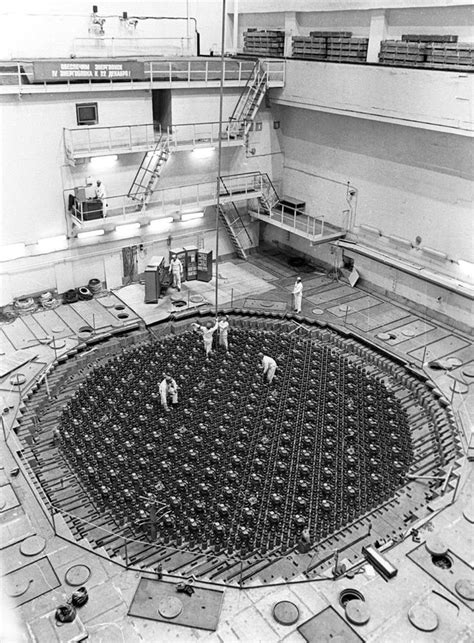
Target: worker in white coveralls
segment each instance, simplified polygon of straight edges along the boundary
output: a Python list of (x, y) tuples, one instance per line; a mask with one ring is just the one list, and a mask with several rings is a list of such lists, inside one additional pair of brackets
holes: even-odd
[(95, 198), (102, 203), (102, 209), (103, 217), (106, 217), (107, 213), (106, 212), (106, 208), (108, 207), (106, 191), (103, 183), (100, 179), (96, 181), (95, 194)]
[(277, 367), (276, 361), (272, 358), (260, 352), (258, 356), (262, 361), (261, 367), (263, 370), (263, 376), (265, 377), (269, 385), (274, 378)]
[(196, 323), (192, 324), (193, 329), (198, 332), (202, 333), (205, 353), (208, 359), (212, 350), (212, 346), (213, 336), (218, 327), (218, 323), (217, 319), (213, 326), (212, 322), (207, 322), (206, 326), (201, 325)]
[(225, 351), (228, 352), (228, 335), (229, 323), (227, 315), (222, 315), (218, 323), (219, 333), (219, 345), (224, 347)]
[(294, 297), (294, 309), (297, 313), (301, 313), (302, 302), (302, 298), (303, 284), (301, 278), (297, 277), (292, 293)]
[(173, 281), (171, 285), (179, 291), (181, 290), (181, 281), (183, 273), (183, 267), (182, 263), (179, 259), (176, 254), (173, 254), (170, 263), (169, 268), (169, 272), (171, 273)]
[(163, 374), (163, 379), (159, 385), (159, 389), (161, 404), (166, 411), (170, 410), (169, 409), (168, 404), (168, 396), (170, 397), (173, 405), (176, 405), (178, 402), (178, 387), (176, 381), (170, 375)]

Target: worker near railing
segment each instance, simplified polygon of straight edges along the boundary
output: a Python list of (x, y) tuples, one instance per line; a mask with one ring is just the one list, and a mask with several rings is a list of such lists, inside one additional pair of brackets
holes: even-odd
[(106, 209), (108, 206), (106, 198), (106, 192), (105, 187), (102, 181), (99, 178), (96, 182), (95, 193), (95, 198), (102, 203), (102, 209), (103, 215), (105, 218), (107, 214)]

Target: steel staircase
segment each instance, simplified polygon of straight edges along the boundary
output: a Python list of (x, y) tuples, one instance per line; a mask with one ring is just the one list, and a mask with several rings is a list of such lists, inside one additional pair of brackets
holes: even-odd
[(168, 134), (163, 134), (152, 151), (146, 152), (138, 169), (128, 193), (128, 197), (142, 204), (142, 209), (145, 208), (154, 190), (157, 181), (170, 154)]
[[(219, 205), (219, 213), (220, 219), (224, 225), (229, 237), (236, 252), (239, 257), (245, 260), (247, 259), (247, 255), (243, 246), (238, 236), (244, 231), (250, 239), (250, 237), (243, 222), (237, 208), (233, 202), (226, 205), (228, 206)], [(233, 211), (232, 213), (231, 208), (237, 212), (237, 216), (232, 219)]]
[(269, 215), (271, 214), (273, 208), (277, 206), (280, 200), (275, 188), (267, 173), (261, 175), (261, 180), (262, 196), (259, 198), (260, 204), (265, 213)]
[(267, 86), (267, 72), (265, 67), (258, 61), (257, 61), (244, 89), (238, 100), (233, 112), (229, 119), (229, 123), (227, 127), (227, 132), (229, 136), (238, 137), (246, 136), (250, 130), (253, 121), (265, 94)]
[[(238, 208), (235, 203), (232, 201), (219, 206), (219, 213), (220, 219), (224, 225), (237, 254), (241, 258), (245, 260), (248, 258), (240, 239), (241, 235), (245, 233), (246, 236), (251, 245), (252, 239), (241, 216)], [(226, 194), (231, 194), (222, 176), (220, 180)]]

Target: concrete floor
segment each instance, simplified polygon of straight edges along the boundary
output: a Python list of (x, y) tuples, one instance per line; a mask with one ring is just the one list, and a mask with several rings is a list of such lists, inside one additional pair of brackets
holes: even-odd
[[(3, 433), (0, 443), (2, 462), (0, 473), (0, 542), (3, 574), (12, 573), (3, 584), (12, 602), (29, 599), (14, 611), (22, 625), (21, 641), (51, 642), (89, 639), (96, 642), (181, 641), (252, 642), (305, 641), (297, 627), (329, 606), (348, 624), (338, 598), (342, 589), (353, 588), (363, 593), (370, 618), (365, 625), (351, 627), (363, 641), (468, 641), (474, 639), (473, 600), (462, 599), (453, 584), (462, 579), (473, 583), (473, 480), (472, 461), (464, 460), (457, 489), (449, 488), (419, 530), (420, 543), (408, 537), (385, 554), (399, 573), (387, 583), (368, 563), (354, 576), (243, 590), (226, 589), (216, 632), (126, 616), (141, 576), (55, 535), (23, 473), (5, 443), (5, 435), (13, 452), (15, 416), (30, 386), (64, 351), (80, 349), (80, 333), (72, 321), (45, 329), (34, 315), (22, 317), (16, 329), (0, 326), (1, 351), (21, 363), (24, 350), (31, 359), (0, 378), (0, 394), (3, 399)], [(469, 337), (359, 288), (352, 288), (319, 272), (301, 272), (304, 285), (302, 316), (313, 317), (356, 330), (365, 337), (422, 367), (451, 404), (464, 431), (462, 440), (465, 453), (471, 436), (474, 415), (473, 374), (474, 349)], [(279, 257), (253, 255), (248, 262), (230, 261), (220, 264), (220, 305), (291, 311), (291, 291), (297, 273)], [(131, 311), (129, 318), (151, 324), (166, 318), (173, 307), (174, 292), (155, 305), (143, 305), (143, 287), (135, 284), (118, 290), (105, 301), (114, 307), (120, 299)], [(88, 604), (78, 610), (78, 617), (72, 624), (56, 627), (53, 612), (76, 589), (65, 582), (65, 574), (74, 564), (86, 564), (92, 572), (86, 584), (90, 597)], [(429, 563), (423, 568), (413, 560), (436, 537), (443, 542), (455, 562), (450, 570), (440, 570)], [(214, 279), (209, 283), (187, 282), (179, 296), (189, 305), (202, 305), (200, 298), (214, 306)], [(280, 600), (292, 601), (299, 609), (299, 619), (293, 626), (280, 625), (272, 616), (273, 605)], [(423, 631), (413, 626), (407, 614), (412, 607), (432, 610), (427, 613), (438, 621), (434, 631)], [(60, 350), (38, 342), (42, 330), (64, 335)], [(433, 370), (425, 364), (429, 359), (457, 359), (453, 370)], [(21, 389), (11, 383), (11, 376), (22, 372), (26, 377)], [(67, 536), (67, 527), (58, 521), (55, 532)], [(96, 301), (82, 319), (91, 323)], [(95, 330), (105, 334), (113, 330), (112, 324)], [(21, 553), (30, 546), (39, 553)], [(31, 333), (38, 341), (27, 344)], [(336, 640), (335, 636), (310, 640)]]

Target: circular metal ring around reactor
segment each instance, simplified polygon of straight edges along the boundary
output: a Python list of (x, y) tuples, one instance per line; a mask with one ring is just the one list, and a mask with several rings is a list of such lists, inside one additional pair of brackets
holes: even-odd
[(351, 310), (351, 306), (347, 304), (343, 304), (338, 307), (340, 311), (345, 312), (347, 312)]
[(260, 306), (264, 308), (269, 308), (273, 307), (273, 302), (260, 301)]
[(470, 506), (467, 506), (463, 511), (463, 515), (466, 520), (471, 523), (474, 523), (474, 507)]
[(203, 297), (200, 295), (193, 295), (189, 297), (189, 300), (194, 303), (199, 303), (203, 301), (204, 301), (204, 297)]
[(469, 365), (462, 369), (462, 374), (467, 377), (472, 378), (474, 378), (474, 365)]
[(27, 538), (21, 542), (20, 547), (20, 551), (23, 555), (28, 556), (34, 556), (38, 554), (44, 550), (46, 546), (46, 539), (41, 536), (37, 535), (32, 536)]
[(320, 308), (316, 308), (312, 310), (312, 313), (315, 315), (320, 315), (324, 313), (324, 310)]
[(467, 579), (459, 579), (455, 584), (455, 589), (458, 594), (463, 598), (470, 601), (474, 600), (474, 581)]
[(43, 337), (38, 340), (40, 344), (46, 345), (53, 341), (53, 337), (51, 336), (47, 336)]
[(7, 595), (11, 597), (17, 597), (21, 596), (26, 593), (32, 581), (29, 579), (19, 579), (8, 587), (7, 585), (6, 591)]
[(462, 365), (463, 361), (458, 358), (454, 357), (449, 357), (445, 360), (448, 365), (450, 369), (456, 368)]
[(64, 326), (58, 326), (51, 329), (53, 333), (54, 334), (58, 334), (64, 331), (65, 330)]
[(384, 340), (382, 341), (387, 341), (391, 339), (391, 335), (387, 333), (385, 333), (381, 332), (383, 333), (379, 333), (375, 336), (379, 339)]
[(401, 331), (401, 334), (406, 337), (413, 337), (415, 336), (415, 332), (409, 329), (406, 329)]
[(64, 348), (66, 345), (66, 341), (62, 339), (56, 340), (58, 339), (54, 339), (54, 340), (50, 342), (49, 346), (55, 350), (58, 350)]
[(161, 600), (158, 604), (158, 610), (161, 616), (165, 618), (171, 619), (175, 618), (182, 612), (183, 606), (182, 602), (180, 599), (173, 597), (166, 597)]
[(426, 550), (431, 554), (435, 556), (442, 556), (448, 554), (448, 547), (438, 536), (434, 535), (429, 535), (426, 539), (425, 546)]
[(428, 632), (435, 630), (438, 626), (439, 620), (437, 614), (429, 608), (423, 605), (414, 605), (408, 612), (408, 617), (413, 626), (419, 630)]
[(363, 625), (369, 621), (370, 617), (369, 611), (365, 602), (359, 599), (355, 599), (350, 601), (346, 604), (345, 609), (346, 616), (349, 621), (355, 625)]
[(289, 601), (280, 601), (274, 605), (273, 610), (273, 616), (276, 621), (281, 624), (286, 626), (292, 625), (298, 621), (299, 617), (299, 609), (293, 602)]
[(65, 576), (65, 581), (68, 585), (73, 586), (83, 586), (89, 579), (91, 575), (91, 569), (87, 566), (83, 564), (76, 564), (71, 567), (66, 571)]
[(457, 380), (453, 380), (451, 384), (450, 385), (450, 390), (458, 394), (466, 394), (469, 390), (469, 386)]
[(26, 381), (26, 377), (23, 373), (19, 373), (12, 376), (11, 376), (10, 380), (10, 384), (13, 386), (19, 386), (25, 383)]

